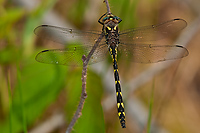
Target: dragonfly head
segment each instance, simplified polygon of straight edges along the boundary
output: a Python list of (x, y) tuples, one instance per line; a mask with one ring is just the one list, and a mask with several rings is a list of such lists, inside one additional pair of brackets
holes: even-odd
[(105, 28), (103, 28), (106, 33), (113, 32), (118, 32), (118, 24), (122, 21), (121, 18), (120, 18), (116, 16), (111, 13), (107, 14), (109, 13), (107, 13), (102, 16), (101, 17), (99, 20), (99, 23), (105, 26), (103, 27)]
[[(105, 23), (108, 23), (109, 21), (113, 21), (114, 23), (119, 24), (122, 21), (121, 18), (120, 18), (112, 14), (112, 13), (106, 13), (106, 14), (104, 14), (103, 16), (101, 16), (101, 18), (99, 19), (100, 23), (105, 24)], [(105, 17), (104, 16), (105, 16)], [(104, 18), (103, 17), (104, 17)]]

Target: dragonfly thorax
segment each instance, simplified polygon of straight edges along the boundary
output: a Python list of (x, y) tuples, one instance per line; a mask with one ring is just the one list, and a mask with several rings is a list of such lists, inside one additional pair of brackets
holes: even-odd
[(108, 23), (104, 25), (104, 31), (106, 34), (113, 33), (117, 32), (118, 34), (118, 24), (116, 24), (112, 21), (109, 21)]
[(116, 24), (112, 21), (109, 21), (108, 23), (104, 25), (103, 29), (104, 35), (105, 33), (106, 42), (108, 46), (112, 46), (117, 47), (119, 43), (119, 35), (118, 28), (118, 24)]

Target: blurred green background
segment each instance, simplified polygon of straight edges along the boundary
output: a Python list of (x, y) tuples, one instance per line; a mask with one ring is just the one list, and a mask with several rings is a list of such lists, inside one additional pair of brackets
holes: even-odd
[[(67, 25), (71, 28), (82, 30), (101, 30), (102, 26), (97, 21), (101, 15), (107, 11), (105, 3), (101, 0), (43, 0), (39, 1), (11, 0), (1, 0), (0, 3), (0, 132), (5, 133), (36, 132), (43, 132), (60, 133), (65, 132), (79, 103), (81, 91), (81, 73), (82, 69), (68, 66), (63, 66), (44, 64), (35, 61), (35, 57), (37, 53), (45, 49), (57, 47), (53, 45), (45, 44), (42, 40), (38, 39), (33, 32), (36, 27), (42, 24), (57, 24), (57, 26)], [(198, 133), (200, 121), (200, 105), (198, 101), (200, 100), (200, 86), (199, 82), (200, 78), (199, 41), (199, 33), (196, 26), (197, 33), (188, 42), (187, 47), (190, 53), (188, 57), (178, 60), (169, 67), (154, 77), (155, 80), (151, 80), (135, 90), (129, 97), (136, 97), (142, 104), (147, 112), (152, 112), (152, 127), (158, 128), (154, 132), (192, 133)], [(112, 69), (111, 61), (108, 61), (105, 68), (98, 73), (89, 67), (87, 78), (87, 91), (88, 95), (83, 110), (82, 115), (76, 124), (72, 132), (81, 133), (85, 132), (90, 133), (100, 133), (107, 132), (111, 133), (124, 132), (131, 133), (136, 132), (147, 132), (147, 118), (141, 127), (138, 121), (127, 114), (127, 129), (121, 129), (117, 114), (116, 105), (107, 111), (102, 105), (111, 103), (104, 102), (106, 98), (115, 93), (113, 74), (111, 72), (111, 84), (113, 84), (113, 90), (108, 90), (105, 84), (103, 75)], [(165, 21), (176, 18), (183, 18), (188, 22), (188, 26), (195, 20), (199, 18), (200, 11), (196, 5), (200, 4), (199, 0), (122, 0), (109, 0), (112, 13), (122, 19), (122, 21), (119, 26), (120, 30), (159, 23)], [(123, 81), (122, 86), (148, 68), (150, 66), (120, 61), (119, 64), (120, 77)], [(154, 101), (153, 108), (148, 109), (150, 98)], [(178, 35), (165, 41), (173, 43)], [(152, 84), (154, 84), (154, 97), (150, 97), (152, 90)], [(124, 92), (128, 91), (129, 88), (122, 88)], [(146, 115), (141, 112), (141, 116)]]

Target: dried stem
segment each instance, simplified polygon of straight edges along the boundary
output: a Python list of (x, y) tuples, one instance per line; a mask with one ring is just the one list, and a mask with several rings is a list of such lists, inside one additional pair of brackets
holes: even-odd
[[(82, 89), (81, 98), (77, 109), (76, 112), (73, 117), (66, 131), (66, 133), (70, 133), (74, 125), (77, 120), (81, 115), (81, 114), (86, 97), (87, 99), (86, 86), (87, 70), (87, 66), (91, 57), (98, 46), (98, 45), (104, 36), (103, 32), (97, 40), (89, 54), (88, 53), (87, 59), (85, 55), (82, 56), (83, 65), (82, 74), (82, 79), (81, 77), (82, 83)], [(107, 9), (107, 13), (110, 14), (111, 12), (110, 13), (110, 9), (108, 1), (109, 0), (105, 0), (106, 5)]]
[(111, 13), (110, 8), (108, 1), (109, 0), (104, 0), (106, 4), (107, 9), (107, 13), (110, 14)]
[(87, 66), (90, 59), (97, 47), (100, 42), (104, 36), (103, 33), (102, 33), (94, 45), (92, 49), (88, 55), (86, 59), (86, 57), (84, 54), (82, 57), (83, 62), (82, 77), (82, 89), (81, 98), (77, 109), (76, 112), (73, 117), (67, 129), (66, 133), (70, 133), (74, 125), (77, 120), (81, 115), (81, 114), (85, 100), (87, 97), (86, 88), (86, 84), (87, 70)]

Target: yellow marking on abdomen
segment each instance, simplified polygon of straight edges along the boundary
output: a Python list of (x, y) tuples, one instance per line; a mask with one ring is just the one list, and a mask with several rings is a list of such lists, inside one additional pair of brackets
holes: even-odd
[(120, 85), (120, 81), (115, 81), (115, 84), (119, 83)]
[(124, 104), (122, 102), (121, 104), (124, 109)]
[(125, 116), (125, 112), (123, 112), (124, 117)]
[(114, 69), (114, 73), (115, 72), (117, 71), (118, 73), (118, 69)]
[(117, 103), (118, 109), (120, 105), (120, 104), (121, 103)]
[(121, 112), (119, 112), (118, 115), (119, 117), (121, 114)]

